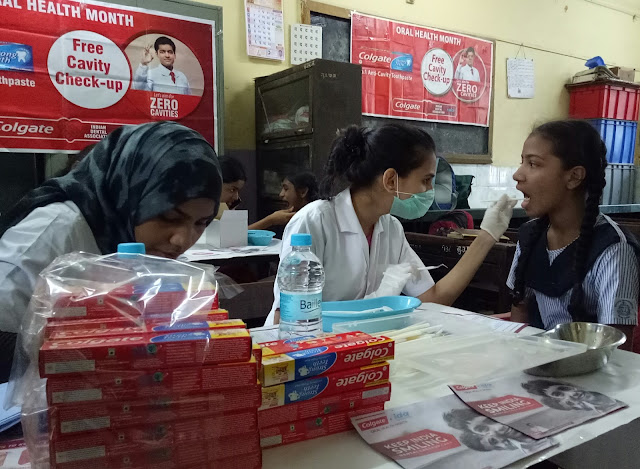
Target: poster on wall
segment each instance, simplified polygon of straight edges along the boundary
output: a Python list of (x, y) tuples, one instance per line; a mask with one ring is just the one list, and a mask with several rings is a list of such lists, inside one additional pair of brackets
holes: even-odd
[(416, 120), (445, 122), (488, 127), (492, 86), (493, 42), (474, 37), (357, 13), (353, 13), (351, 19), (351, 63), (362, 64), (362, 98), (363, 114), (374, 116)]
[(121, 125), (163, 120), (176, 121), (199, 132), (217, 149), (216, 127), (215, 40), (215, 26), (213, 21), (86, 0), (81, 2), (70, 0), (1, 0), (0, 8), (0, 150), (49, 152), (62, 151), (77, 151), (99, 140)]

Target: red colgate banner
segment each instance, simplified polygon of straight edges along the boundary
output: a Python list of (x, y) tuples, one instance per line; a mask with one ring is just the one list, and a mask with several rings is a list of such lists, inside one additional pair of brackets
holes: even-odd
[(75, 151), (99, 140), (111, 131), (124, 124), (136, 124), (157, 120), (176, 121), (199, 132), (216, 148), (215, 27), (213, 21), (91, 1), (57, 0), (0, 0), (0, 148), (12, 151)]
[(492, 83), (493, 43), (485, 39), (354, 13), (351, 18), (351, 62), (362, 65), (362, 92), (363, 114), (367, 115), (426, 121), (439, 121), (488, 127), (489, 123), (490, 104)]

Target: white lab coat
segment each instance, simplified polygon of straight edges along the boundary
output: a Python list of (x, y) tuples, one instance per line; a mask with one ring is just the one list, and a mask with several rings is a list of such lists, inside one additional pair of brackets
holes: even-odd
[(140, 64), (134, 74), (133, 89), (177, 94), (190, 95), (191, 93), (189, 82), (184, 73), (174, 68), (175, 84), (170, 75), (171, 71), (161, 64), (153, 68)]
[(7, 332), (18, 332), (23, 316), (26, 311), (40, 273), (46, 267), (57, 257), (70, 252), (77, 251), (100, 254), (95, 238), (88, 224), (76, 204), (68, 200), (67, 202), (55, 203), (33, 210), (25, 219), (7, 231), (0, 239), (0, 330)]
[[(424, 267), (423, 263), (407, 242), (402, 225), (396, 218), (388, 214), (381, 217), (375, 225), (370, 248), (354, 209), (349, 189), (338, 194), (332, 201), (320, 200), (309, 204), (299, 211), (288, 224), (284, 232), (280, 260), (291, 251), (290, 240), (292, 234), (301, 233), (309, 233), (312, 237), (312, 250), (321, 261), (325, 270), (325, 286), (323, 292), (323, 301), (331, 301), (360, 299), (376, 290), (380, 285), (384, 271), (388, 266), (403, 263), (410, 263), (418, 267)], [(410, 296), (418, 296), (432, 287), (434, 282), (428, 271), (421, 271), (416, 279), (411, 280), (402, 292)], [(274, 289), (274, 304), (265, 324), (273, 324), (275, 311), (279, 306), (279, 290), (276, 278)]]
[(476, 82), (480, 81), (479, 73), (477, 69), (466, 64), (465, 65), (459, 66), (456, 71), (454, 77), (456, 79), (469, 81)]

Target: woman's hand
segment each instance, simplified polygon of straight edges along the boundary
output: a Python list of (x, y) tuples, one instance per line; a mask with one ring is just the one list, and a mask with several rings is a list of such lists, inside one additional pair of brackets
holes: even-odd
[(291, 219), (295, 214), (292, 206), (291, 208), (274, 212), (268, 216), (271, 225), (286, 225)]
[(513, 209), (517, 201), (515, 199), (511, 199), (508, 195), (503, 194), (498, 201), (491, 205), (486, 211), (482, 222), (480, 228), (488, 233), (498, 242), (508, 227), (513, 213)]

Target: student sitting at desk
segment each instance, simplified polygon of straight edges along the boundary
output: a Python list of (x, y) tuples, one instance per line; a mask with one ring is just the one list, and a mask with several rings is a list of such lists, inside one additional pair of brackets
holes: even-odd
[[(262, 219), (250, 225), (248, 229), (265, 230), (275, 226), (285, 226), (294, 215), (296, 211), (317, 198), (317, 182), (312, 173), (301, 173), (287, 178), (283, 182), (280, 197), (290, 205), (287, 209), (276, 211)], [(242, 201), (240, 194), (245, 185), (247, 179), (243, 164), (233, 157), (221, 156), (220, 163), (223, 180), (223, 187), (221, 197), (221, 206), (216, 218), (220, 219), (224, 210), (235, 209)]]
[(627, 335), (626, 347), (630, 348), (633, 329), (637, 324), (639, 279), (638, 257), (639, 249), (637, 242), (608, 217), (599, 212), (599, 202), (605, 185), (606, 147), (597, 131), (587, 121), (556, 121), (542, 125), (535, 130), (524, 143), (521, 166), (513, 177), (518, 182), (517, 187), (525, 196), (522, 206), (530, 217), (536, 218), (520, 228), (518, 245), (507, 284), (514, 292), (513, 321), (525, 322), (540, 328), (551, 329), (558, 324), (575, 321), (585, 321), (614, 325)]
[[(325, 170), (326, 176), (321, 185), (321, 192), (325, 198), (309, 204), (297, 213), (285, 229), (281, 259), (289, 253), (291, 234), (308, 233), (312, 236), (312, 251), (320, 258), (325, 270), (325, 285), (322, 299), (327, 301), (360, 299), (364, 297), (406, 294), (419, 297), (423, 302), (434, 302), (446, 305), (452, 304), (468, 285), (487, 254), (508, 227), (515, 202), (505, 196), (487, 210), (481, 226), (482, 231), (453, 269), (436, 285), (420, 259), (407, 242), (402, 225), (393, 215), (406, 219), (415, 219), (423, 217), (433, 202), (434, 194), (432, 183), (436, 169), (435, 142), (426, 132), (416, 127), (393, 124), (388, 124), (373, 129), (349, 127), (334, 142)], [(279, 307), (279, 292), (276, 281), (274, 292), (275, 300), (266, 324), (280, 322), (275, 312)], [(332, 197), (337, 183), (348, 188)]]
[(114, 131), (94, 147), (76, 168), (63, 177), (51, 179), (29, 193), (0, 220), (0, 331), (17, 333), (40, 272), (58, 256), (75, 251), (102, 254), (116, 253), (119, 242), (144, 242), (148, 254), (175, 259), (196, 242), (217, 211), (222, 183), (215, 152), (209, 143), (197, 132), (172, 122), (158, 122), (136, 126), (124, 126)]

